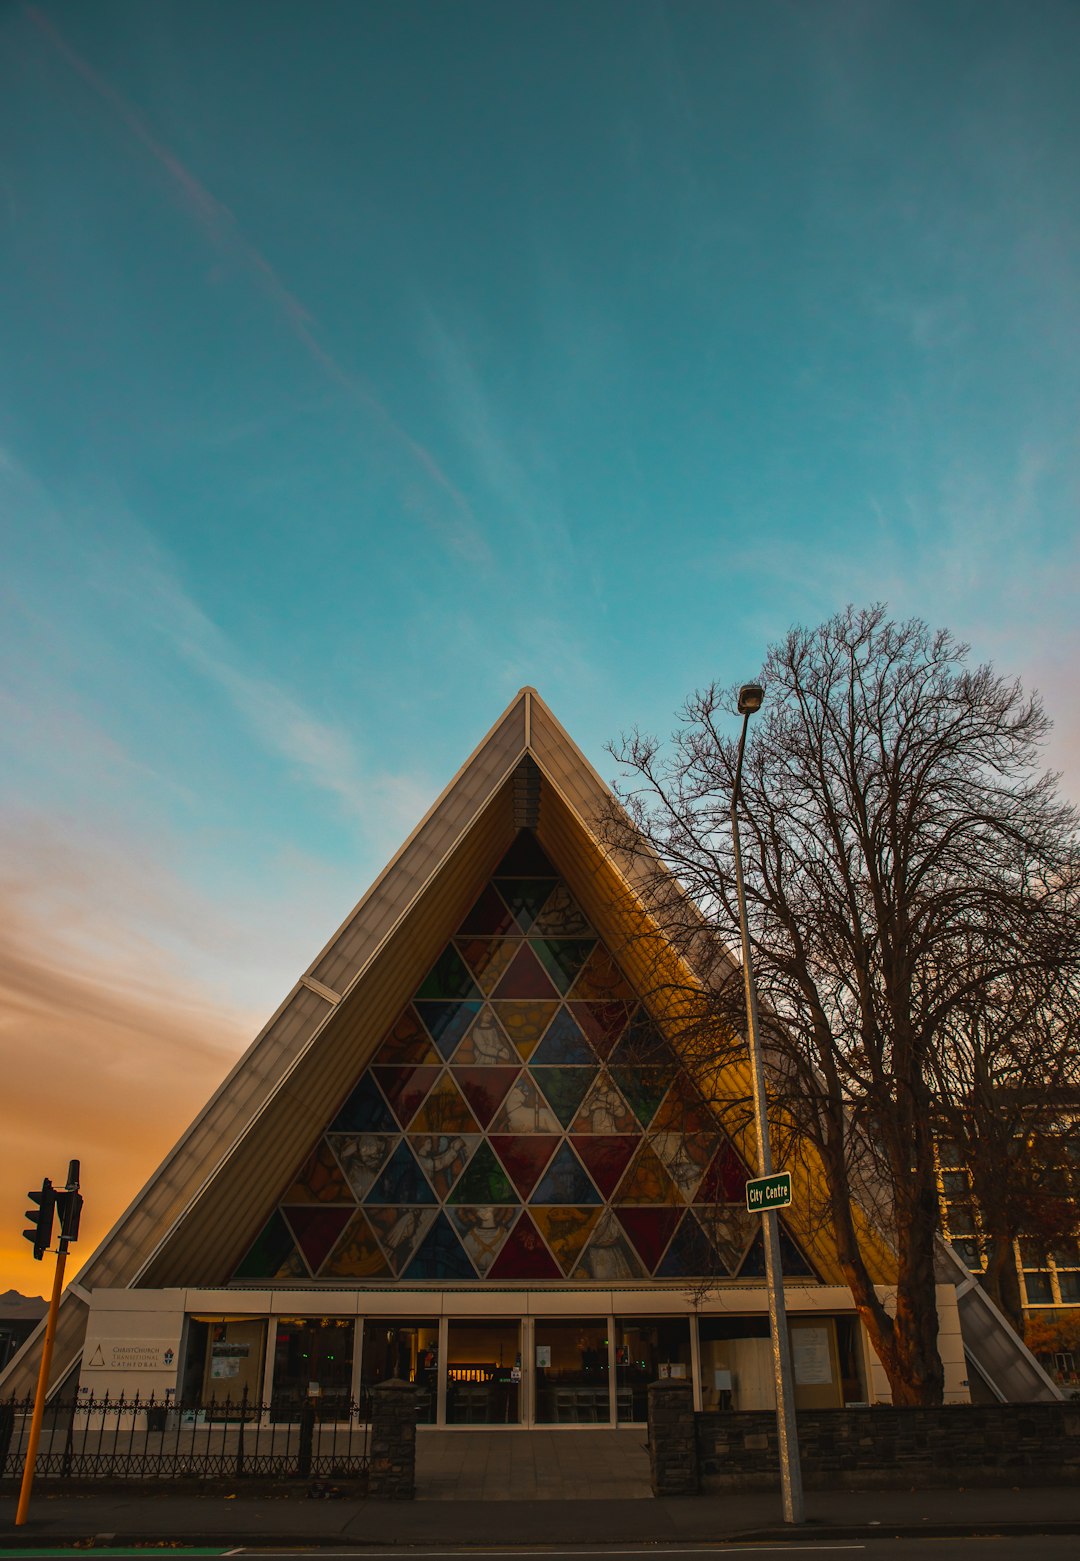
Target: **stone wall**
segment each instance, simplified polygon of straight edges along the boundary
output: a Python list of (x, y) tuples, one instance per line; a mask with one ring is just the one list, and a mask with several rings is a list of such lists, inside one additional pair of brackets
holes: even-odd
[(651, 1480), (654, 1493), (670, 1496), (696, 1494), (699, 1489), (697, 1442), (692, 1386), (688, 1381), (664, 1380), (649, 1385), (648, 1392), (649, 1448)]
[(415, 1493), (417, 1391), (412, 1385), (399, 1379), (390, 1379), (373, 1389), (368, 1494), (372, 1499), (411, 1500)]

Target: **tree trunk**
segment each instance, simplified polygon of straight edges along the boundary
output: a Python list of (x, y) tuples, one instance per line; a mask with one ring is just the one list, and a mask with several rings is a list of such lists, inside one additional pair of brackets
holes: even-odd
[(986, 1292), (1006, 1317), (1022, 1339), (1024, 1334), (1024, 1320), (1020, 1284), (1012, 1242), (1009, 1238), (994, 1238), (989, 1246), (986, 1270), (979, 1280)]

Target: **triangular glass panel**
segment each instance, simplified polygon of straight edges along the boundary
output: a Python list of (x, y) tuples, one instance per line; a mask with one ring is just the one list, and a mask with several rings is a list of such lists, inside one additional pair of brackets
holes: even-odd
[(573, 1273), (573, 1278), (606, 1282), (637, 1279), (646, 1277), (644, 1268), (632, 1244), (611, 1210), (606, 1208), (602, 1213), (591, 1239)]
[(601, 1209), (594, 1207), (540, 1207), (533, 1205), (530, 1210), (537, 1227), (543, 1236), (565, 1275), (569, 1276), (601, 1214)]
[(585, 1037), (579, 1025), (564, 1006), (559, 1011), (547, 1031), (540, 1045), (532, 1055), (531, 1060), (533, 1066), (595, 1066), (597, 1059), (596, 1054)]
[(562, 1279), (562, 1275), (527, 1212), (523, 1212), (487, 1276), (493, 1280), (525, 1279), (530, 1280)]
[(493, 877), (555, 877), (555, 870), (532, 830), (522, 828), (495, 870)]
[(441, 1071), (440, 1066), (398, 1067), (377, 1067), (372, 1070), (381, 1090), (394, 1111), (401, 1126), (406, 1127), (437, 1081)]
[(723, 1140), (698, 1189), (695, 1202), (703, 1204), (713, 1204), (717, 1203), (745, 1205), (745, 1190), (748, 1174), (732, 1144), (727, 1140)]
[(478, 999), (460, 1002), (439, 1002), (429, 1001), (417, 1002), (414, 1006), (424, 1025), (432, 1037), (439, 1052), (444, 1059), (449, 1059), (483, 1006)]
[(569, 1205), (573, 1204), (585, 1206), (600, 1205), (603, 1201), (568, 1142), (564, 1141), (535, 1189), (530, 1202), (546, 1205)]
[(513, 1000), (493, 1003), (492, 1008), (522, 1060), (528, 1060), (559, 1007), (556, 1000), (523, 1001)]
[(584, 937), (592, 934), (592, 929), (587, 919), (565, 885), (560, 883), (553, 889), (530, 930), (533, 936), (554, 937)]
[(365, 1072), (331, 1123), (328, 1132), (354, 1133), (358, 1132), (393, 1133), (398, 1132), (398, 1126), (390, 1109), (369, 1072)]
[(376, 1052), (373, 1061), (376, 1065), (417, 1065), (439, 1062), (439, 1057), (413, 1009), (409, 1007), (403, 1013)]
[(640, 1131), (638, 1120), (612, 1081), (606, 1070), (602, 1070), (588, 1092), (571, 1128), (573, 1134), (594, 1134), (602, 1136), (621, 1135)]
[(464, 1068), (455, 1066), (450, 1072), (481, 1126), (485, 1128), (505, 1098), (510, 1087), (521, 1071), (517, 1066)]
[(479, 1135), (473, 1134), (421, 1134), (412, 1136), (409, 1144), (440, 1201), (445, 1200), (469, 1163), (482, 1141)]
[(486, 1277), (504, 1243), (518, 1212), (515, 1206), (472, 1205), (451, 1208), (448, 1212), (464, 1247), (481, 1278)]
[(565, 995), (595, 946), (595, 939), (550, 939), (530, 937), (529, 946), (534, 952), (560, 993)]
[(608, 1057), (625, 1029), (630, 1019), (631, 1005), (620, 1001), (613, 1002), (573, 1001), (568, 1004), (568, 1010), (583, 1031), (601, 1059)]
[(358, 1210), (352, 1217), (336, 1247), (318, 1272), (320, 1278), (383, 1279), (391, 1276), (391, 1271), (364, 1211)]
[(519, 931), (511, 913), (493, 886), (488, 884), (458, 929), (458, 937), (493, 937)]
[(513, 914), (518, 925), (523, 932), (528, 932), (556, 884), (556, 880), (548, 878), (499, 877), (497, 885), (500, 894)]
[(476, 1272), (445, 1212), (440, 1212), (434, 1223), (423, 1238), (402, 1276), (404, 1282), (437, 1280), (446, 1281), (475, 1279)]
[(731, 1205), (721, 1206), (697, 1206), (696, 1213), (705, 1235), (717, 1249), (723, 1268), (733, 1275), (739, 1274), (754, 1236), (760, 1233), (760, 1220), (757, 1215), (749, 1214), (746, 1209)]
[(625, 1203), (654, 1205), (665, 1204), (680, 1205), (681, 1201), (676, 1186), (648, 1142), (642, 1144), (617, 1191), (616, 1200), (619, 1204)]
[(354, 1196), (360, 1199), (364, 1198), (397, 1142), (396, 1134), (334, 1134), (328, 1136), (328, 1140)]
[(336, 1243), (355, 1211), (352, 1207), (320, 1207), (308, 1205), (296, 1207), (285, 1207), (282, 1211), (312, 1272), (316, 1272)]
[(247, 1279), (264, 1280), (291, 1278), (308, 1278), (308, 1273), (292, 1233), (279, 1210), (275, 1210), (234, 1272), (233, 1278), (237, 1280)]
[(454, 1053), (454, 1066), (474, 1066), (491, 1067), (515, 1065), (521, 1059), (496, 1017), (491, 1006), (486, 1003)]
[(558, 1144), (558, 1138), (551, 1136), (545, 1137), (496, 1136), (489, 1141), (505, 1167), (522, 1199), (527, 1199)]
[(478, 1125), (469, 1107), (449, 1073), (445, 1073), (439, 1082), (429, 1094), (409, 1125), (413, 1133), (457, 1134), (474, 1133), (478, 1131)]
[(609, 1061), (613, 1064), (639, 1066), (675, 1065), (675, 1055), (670, 1045), (660, 1030), (648, 1017), (643, 1008), (638, 1007), (615, 1047), (609, 1055)]
[(593, 949), (590, 956), (575, 973), (575, 979), (571, 995), (575, 1000), (607, 1002), (619, 1000), (632, 1002), (634, 993), (608, 951), (599, 942)]
[(718, 1127), (715, 1117), (699, 1091), (685, 1071), (676, 1071), (671, 1087), (651, 1124), (652, 1134), (672, 1132), (685, 1135), (690, 1134), (711, 1140), (708, 1159), (712, 1157), (718, 1136)]
[(490, 1205), (518, 1204), (522, 1199), (488, 1143), (484, 1141), (450, 1195), (449, 1202), (453, 1204)]
[(512, 961), (520, 945), (519, 941), (508, 938), (458, 940), (461, 954), (484, 994), (489, 994), (498, 983)]
[[(816, 1277), (814, 1271), (782, 1223), (780, 1229), (781, 1266), (785, 1277)], [(766, 1273), (763, 1237), (760, 1228), (736, 1273), (739, 1278), (764, 1278)]]
[(344, 1176), (326, 1140), (321, 1140), (308, 1158), (295, 1180), (284, 1195), (282, 1202), (301, 1204), (356, 1203)]
[(651, 1273), (656, 1267), (682, 1215), (682, 1210), (670, 1207), (659, 1207), (619, 1208), (617, 1212), (620, 1223), (629, 1235), (647, 1271)]
[(531, 1079), (523, 1072), (515, 1081), (508, 1092), (504, 1102), (491, 1124), (492, 1133), (522, 1135), (560, 1133), (562, 1125)]
[(666, 1093), (674, 1074), (674, 1065), (657, 1067), (653, 1066), (636, 1067), (632, 1065), (611, 1065), (610, 1074), (633, 1109), (639, 1123), (645, 1128), (649, 1125)]
[(591, 1178), (604, 1198), (609, 1200), (641, 1141), (640, 1137), (610, 1137), (585, 1135), (575, 1137), (571, 1140), (575, 1151), (589, 1173)]
[(704, 1131), (657, 1131), (655, 1121), (650, 1134), (650, 1140), (659, 1157), (678, 1188), (682, 1199), (688, 1203), (692, 1201), (711, 1158), (717, 1142), (717, 1133)]
[(390, 1267), (395, 1275), (401, 1274), (421, 1238), (433, 1222), (437, 1212), (435, 1208), (421, 1208), (375, 1207), (365, 1211), (385, 1253)]
[(416, 994), (417, 999), (441, 1001), (474, 999), (480, 994), (472, 975), (455, 947), (451, 944), (443, 951)]
[(437, 1201), (408, 1143), (401, 1141), (386, 1166), (377, 1178), (365, 1200), (368, 1206), (377, 1204), (390, 1205), (432, 1204)]
[(583, 1067), (535, 1067), (531, 1070), (533, 1077), (564, 1127), (569, 1126), (579, 1109), (597, 1071), (595, 1066), (591, 1068)]
[(693, 1210), (687, 1210), (656, 1272), (658, 1278), (708, 1277), (726, 1275), (728, 1271), (721, 1263), (715, 1248), (703, 1233)]
[(558, 994), (553, 983), (530, 946), (524, 942), (518, 948), (513, 959), (494, 991), (493, 995), (496, 999), (535, 1000), (555, 998)]

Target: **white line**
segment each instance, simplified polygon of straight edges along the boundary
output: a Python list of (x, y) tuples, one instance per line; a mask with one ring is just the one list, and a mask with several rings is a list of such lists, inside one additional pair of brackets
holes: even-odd
[[(391, 1551), (379, 1552), (360, 1547), (343, 1552), (334, 1552), (320, 1548), (316, 1554), (323, 1558), (348, 1557), (355, 1561), (404, 1561), (410, 1557), (480, 1556), (485, 1558), (539, 1556), (551, 1558), (563, 1555), (610, 1557), (617, 1556), (713, 1555), (823, 1552), (862, 1551), (867, 1547), (863, 1544), (813, 1544), (794, 1540), (789, 1544), (766, 1546), (752, 1544), (730, 1545), (722, 1543), (693, 1547), (667, 1548), (658, 1546), (639, 1549), (626, 1549), (616, 1545), (596, 1546), (554, 1545), (537, 1550), (492, 1550), (481, 1547), (446, 1548), (437, 1550), (417, 1550), (404, 1544)], [(222, 1553), (228, 1555), (270, 1556), (292, 1552), (242, 1548)]]

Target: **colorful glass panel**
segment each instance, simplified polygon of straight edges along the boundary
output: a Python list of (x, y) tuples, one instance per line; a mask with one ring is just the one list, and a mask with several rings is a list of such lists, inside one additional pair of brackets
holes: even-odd
[(681, 1209), (669, 1207), (618, 1208), (619, 1221), (630, 1237), (647, 1271), (652, 1272), (656, 1267), (682, 1216)]
[(598, 1207), (573, 1207), (567, 1206), (543, 1207), (532, 1205), (530, 1211), (534, 1221), (560, 1266), (564, 1275), (569, 1276), (602, 1213)]
[(508, 1172), (522, 1199), (527, 1199), (543, 1170), (552, 1156), (559, 1141), (556, 1137), (535, 1137), (495, 1136), (489, 1141)]
[(482, 1141), (478, 1134), (418, 1134), (409, 1138), (410, 1145), (437, 1197), (442, 1201), (447, 1198)]
[(416, 994), (417, 999), (428, 1000), (464, 1000), (479, 996), (477, 985), (457, 949), (451, 944), (442, 953)]
[(365, 1211), (395, 1276), (400, 1276), (421, 1238), (434, 1220), (436, 1212), (435, 1208), (397, 1207), (374, 1207)]
[(365, 1200), (370, 1205), (407, 1205), (432, 1204), (437, 1200), (408, 1143), (402, 1140), (398, 1145), (386, 1166), (377, 1178)]
[(506, 1095), (505, 1101), (491, 1123), (493, 1133), (523, 1135), (560, 1133), (561, 1125), (557, 1117), (528, 1075), (523, 1072), (515, 1081)]
[(610, 1066), (611, 1076), (632, 1108), (641, 1127), (648, 1127), (663, 1100), (674, 1074), (674, 1066), (636, 1066), (628, 1064)]
[(403, 1274), (404, 1281), (428, 1280), (449, 1281), (475, 1279), (476, 1272), (445, 1212), (441, 1212), (422, 1239)]
[(354, 1196), (362, 1200), (370, 1189), (397, 1142), (396, 1134), (330, 1134), (328, 1141)]
[(616, 1000), (633, 1001), (634, 994), (609, 953), (601, 944), (596, 943), (576, 973), (571, 995), (575, 1000), (608, 1002)]
[[(786, 1277), (816, 1277), (812, 1268), (795, 1243), (785, 1226), (781, 1222), (779, 1234), (782, 1270)], [(760, 1227), (737, 1271), (738, 1278), (765, 1278), (765, 1258), (763, 1237)]]
[(331, 1123), (329, 1133), (352, 1133), (356, 1132), (395, 1133), (399, 1128), (390, 1109), (370, 1073), (365, 1072)]
[(602, 1212), (593, 1234), (573, 1272), (573, 1278), (603, 1282), (616, 1282), (646, 1277), (642, 1263), (627, 1235), (609, 1207)]
[(322, 1265), (319, 1272), (320, 1278), (384, 1279), (390, 1277), (391, 1271), (370, 1224), (363, 1210), (357, 1210), (330, 1256)]
[(639, 1137), (607, 1137), (586, 1135), (573, 1137), (571, 1141), (577, 1154), (588, 1171), (592, 1180), (606, 1201), (611, 1198), (640, 1141)]
[(531, 1070), (535, 1080), (563, 1126), (567, 1127), (575, 1117), (597, 1072), (597, 1068), (569, 1067), (537, 1067)]
[(493, 1003), (493, 1010), (522, 1060), (528, 1060), (559, 1007), (557, 1001), (539, 1000), (529, 1001), (512, 1000)]
[(495, 882), (501, 896), (514, 916), (518, 928), (523, 932), (528, 932), (556, 884), (555, 878), (505, 878), (497, 875)]
[(478, 1124), (451, 1075), (447, 1072), (426, 1097), (422, 1105), (409, 1124), (413, 1133), (474, 1133), (478, 1131)]
[(496, 999), (536, 1000), (553, 998), (558, 995), (554, 984), (545, 971), (533, 949), (526, 943), (521, 943), (505, 973), (491, 995)]
[(695, 1200), (699, 1203), (724, 1203), (745, 1204), (745, 1189), (748, 1173), (731, 1143), (724, 1138), (698, 1189)]
[(441, 1070), (438, 1066), (400, 1067), (380, 1067), (371, 1070), (402, 1128), (408, 1124), (438, 1079)]
[(563, 996), (567, 993), (595, 945), (595, 940), (567, 939), (545, 939), (530, 937), (529, 945), (559, 991)]
[(656, 1272), (656, 1277), (671, 1278), (718, 1275), (726, 1272), (713, 1245), (704, 1234), (693, 1210), (687, 1210)]
[(301, 1204), (306, 1203), (351, 1203), (355, 1202), (340, 1168), (327, 1141), (321, 1140), (305, 1163), (296, 1179), (284, 1195), (283, 1203)]
[(480, 1125), (485, 1128), (506, 1097), (508, 1091), (521, 1071), (518, 1067), (489, 1067), (461, 1068), (456, 1066), (451, 1070), (453, 1078)]
[(477, 1272), (482, 1278), (486, 1277), (504, 1243), (518, 1213), (519, 1208), (493, 1205), (473, 1205), (450, 1208), (449, 1213), (461, 1241)]
[(515, 1065), (519, 1062), (519, 1055), (490, 1006), (486, 1004), (453, 1054), (455, 1066), (474, 1066), (491, 1067)]
[(551, 892), (530, 930), (533, 936), (554, 937), (583, 937), (593, 932), (587, 919), (566, 887), (560, 883)]
[(492, 1205), (519, 1204), (521, 1197), (498, 1160), (490, 1144), (485, 1142), (481, 1145), (450, 1195), (449, 1202), (455, 1204)]
[(640, 1131), (638, 1121), (606, 1071), (601, 1071), (588, 1091), (581, 1108), (570, 1129), (575, 1134), (594, 1134), (602, 1136), (621, 1135)]
[(519, 877), (556, 877), (555, 870), (532, 830), (522, 828), (495, 870), (494, 877), (499, 878), (506, 876)]
[(276, 1209), (235, 1271), (235, 1278), (263, 1280), (309, 1277), (292, 1233), (279, 1209)]
[(595, 1066), (597, 1056), (577, 1022), (565, 1007), (561, 1007), (546, 1032), (542, 1041), (530, 1058), (532, 1065), (581, 1066)]
[(355, 1210), (350, 1207), (324, 1207), (307, 1205), (294, 1207), (285, 1205), (282, 1211), (311, 1270), (317, 1271), (338, 1240)]
[(563, 1277), (555, 1261), (549, 1252), (527, 1211), (523, 1211), (487, 1276), (493, 1280), (532, 1280), (559, 1279)]
[(517, 929), (513, 916), (493, 885), (489, 884), (484, 889), (459, 928), (459, 937), (487, 937), (502, 936)]
[(577, 1001), (572, 998), (568, 1005), (568, 1010), (578, 1024), (601, 1059), (608, 1057), (628, 1024), (631, 1012), (631, 1005), (620, 1001), (611, 1002)]
[(718, 1252), (723, 1269), (733, 1275), (738, 1273), (754, 1236), (760, 1229), (760, 1218), (737, 1206), (699, 1206), (696, 1211), (703, 1231)]
[(438, 1063), (440, 1059), (411, 1005), (401, 1016), (378, 1049), (373, 1060), (376, 1065), (392, 1065)]
[(479, 986), (485, 994), (489, 994), (498, 983), (512, 960), (517, 947), (513, 940), (504, 938), (461, 940), (460, 947), (463, 958), (474, 975)]
[(563, 1141), (532, 1195), (531, 1202), (546, 1205), (598, 1205), (603, 1202), (568, 1141)]
[(472, 1023), (481, 1010), (482, 1004), (478, 1001), (449, 1002), (419, 1001), (414, 1004), (416, 1011), (432, 1038), (441, 1056), (445, 1059), (449, 1059)]
[(682, 1204), (676, 1187), (650, 1144), (645, 1141), (638, 1150), (624, 1178), (617, 1191), (616, 1200), (618, 1204)]

